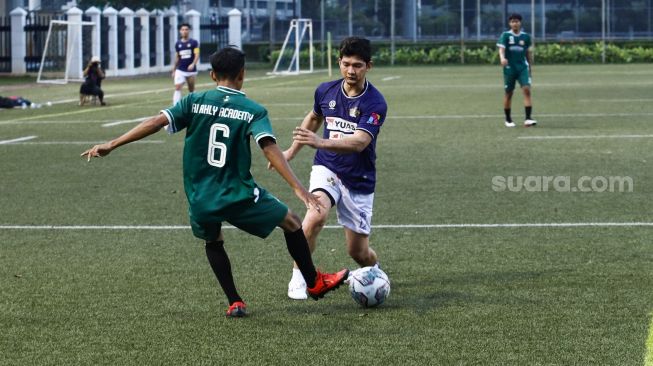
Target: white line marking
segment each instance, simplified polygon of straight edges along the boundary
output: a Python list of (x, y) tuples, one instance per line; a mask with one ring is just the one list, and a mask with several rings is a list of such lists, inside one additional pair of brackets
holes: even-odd
[(600, 102), (612, 102), (619, 103), (640, 102), (653, 102), (653, 99), (581, 99), (578, 101), (583, 102), (589, 102), (593, 103)]
[[(461, 228), (531, 228), (554, 227), (562, 228), (577, 227), (649, 227), (653, 226), (653, 222), (590, 222), (584, 223), (512, 223), (480, 224), (419, 224), (397, 225), (373, 225), (374, 229), (415, 228), (438, 229)], [(0, 225), (0, 230), (185, 230), (190, 229), (190, 226), (180, 225), (108, 225), (106, 226), (94, 225)], [(331, 229), (339, 229), (343, 226), (335, 225), (328, 225), (324, 228)], [(234, 229), (235, 227), (227, 225), (222, 227), (226, 229)]]
[(110, 127), (123, 124), (138, 122), (141, 122), (151, 117), (142, 117), (140, 118), (118, 121), (107, 123), (102, 124), (102, 127)]
[(35, 138), (38, 136), (25, 136), (27, 137), (16, 138), (16, 139), (0, 141), (0, 144), (11, 144), (19, 142), (24, 141), (30, 140)]
[[(107, 141), (39, 141), (37, 142), (17, 142), (6, 145), (66, 145), (88, 145), (101, 144)], [(166, 141), (160, 140), (143, 140), (139, 141), (135, 141), (131, 143), (146, 144), (156, 144), (163, 143)]]
[(385, 77), (380, 80), (384, 81), (388, 81), (392, 80), (399, 79), (402, 77), (400, 76), (388, 76), (390, 77)]
[[(504, 115), (494, 114), (480, 114), (478, 115), (427, 115), (405, 116), (395, 116), (389, 115), (386, 119), (468, 119), (491, 118), (504, 118)], [(597, 117), (624, 117), (647, 116), (653, 116), (653, 112), (645, 112), (641, 113), (590, 113), (568, 114), (538, 114), (538, 117), (553, 117), (574, 118)]]
[[(109, 98), (117, 96), (120, 97), (126, 96), (139, 95), (153, 93), (159, 93), (174, 90), (173, 86), (170, 87), (157, 89), (144, 91), (128, 92), (121, 93), (115, 94), (106, 94), (105, 98), (109, 97)], [(50, 102), (53, 104), (61, 104), (74, 102), (78, 102), (80, 98), (72, 98), (74, 99), (69, 99), (54, 101)], [(255, 81), (271, 79), (275, 78), (277, 76), (267, 76), (263, 77), (251, 78), (246, 78), (245, 81)], [(216, 86), (217, 85), (213, 82), (210, 83), (196, 84), (196, 87)]]
[[(28, 121), (31, 119), (37, 119), (43, 117), (48, 117), (100, 111), (100, 108), (83, 110), (43, 116), (35, 116), (7, 121), (0, 121), (0, 125), (31, 124), (73, 124), (96, 123), (105, 123), (107, 128), (112, 123), (120, 124), (124, 123), (137, 122), (149, 117), (143, 117), (131, 120), (113, 121), (99, 121), (95, 120), (81, 121), (73, 121), (69, 120), (61, 121)], [(402, 116), (390, 115), (386, 119), (401, 120), (440, 120), (463, 119), (502, 119), (505, 115), (495, 114), (479, 114), (477, 115), (424, 115)], [(549, 118), (585, 118), (622, 117), (646, 117), (653, 116), (653, 112), (644, 112), (642, 113), (593, 113), (571, 114), (539, 114), (538, 117)], [(281, 117), (273, 118), (273, 121), (296, 121), (300, 122), (305, 116), (297, 116), (295, 117)], [(105, 107), (101, 109), (103, 111), (113, 107), (123, 107), (131, 104), (126, 104), (117, 106)], [(305, 105), (303, 104), (297, 103), (297, 105)]]
[(653, 138), (653, 135), (575, 135), (552, 135), (550, 136), (520, 136), (516, 139), (540, 140), (553, 139), (595, 139), (618, 138)]

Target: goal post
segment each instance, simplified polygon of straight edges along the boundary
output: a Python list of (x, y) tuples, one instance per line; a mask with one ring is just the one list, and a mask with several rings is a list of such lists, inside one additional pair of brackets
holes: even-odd
[(48, 83), (65, 84), (69, 82), (79, 82), (84, 80), (83, 75), (83, 68), (93, 55), (92, 42), (92, 34), (97, 31), (95, 22), (78, 22), (58, 20), (51, 20), (48, 31), (43, 51), (37, 79), (37, 83)]
[(312, 20), (301, 18), (299, 19), (292, 19), (288, 31), (273, 70), (270, 74), (276, 75), (283, 74), (289, 74), (312, 73), (314, 64), (314, 54), (313, 39)]

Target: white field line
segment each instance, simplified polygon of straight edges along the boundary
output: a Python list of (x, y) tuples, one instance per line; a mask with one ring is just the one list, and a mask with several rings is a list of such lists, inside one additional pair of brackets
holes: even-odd
[[(92, 145), (104, 143), (107, 141), (41, 141), (33, 142), (15, 142), (5, 144), (7, 145), (67, 145)], [(144, 144), (158, 144), (166, 142), (162, 140), (141, 140), (139, 141), (135, 141), (131, 143)]]
[(597, 139), (620, 138), (630, 139), (635, 138), (653, 138), (653, 135), (575, 135), (553, 135), (549, 136), (520, 136), (516, 139), (533, 140), (540, 140), (563, 139)]
[(27, 137), (23, 137), (9, 140), (4, 140), (0, 141), (0, 145), (5, 144), (11, 144), (29, 140), (36, 138), (38, 136), (25, 136)]
[[(552, 228), (595, 227), (649, 227), (653, 226), (653, 222), (581, 222), (577, 223), (506, 223), (484, 224), (463, 223), (461, 224), (418, 224), (396, 225), (372, 225), (376, 229), (434, 229), (467, 228)], [(0, 225), (0, 230), (185, 230), (190, 229), (190, 226), (182, 225)], [(324, 228), (331, 229), (341, 229), (342, 227), (338, 225), (328, 225)], [(226, 225), (222, 228), (229, 229), (235, 229), (233, 226)]]
[[(170, 87), (143, 91), (126, 92), (122, 92), (117, 94), (106, 94), (104, 98), (111, 97), (120, 97), (127, 96), (148, 94), (155, 93), (160, 93), (174, 90), (174, 87), (171, 85)], [(80, 98), (72, 98), (74, 99), (69, 99), (53, 101), (50, 103), (55, 104), (61, 104), (74, 102), (78, 102)], [(250, 78), (246, 78), (245, 81), (254, 81), (265, 80), (275, 78), (275, 76), (264, 76), (266, 77)], [(217, 85), (214, 83), (203, 83), (201, 84), (196, 84), (196, 87), (204, 87)]]
[[(81, 121), (29, 121), (37, 118), (70, 115), (91, 112), (97, 112), (99, 109), (88, 109), (84, 110), (67, 112), (42, 116), (34, 116), (8, 121), (0, 121), (0, 125), (33, 124), (69, 124), (100, 123), (104, 122), (103, 126), (108, 127), (122, 124), (142, 121), (149, 117), (142, 117), (128, 120), (110, 121), (99, 121), (95, 120)], [(402, 116), (390, 115), (386, 119), (397, 120), (441, 120), (464, 119), (500, 119), (505, 117), (501, 114), (469, 114), (467, 115), (424, 115)], [(597, 118), (620, 117), (648, 117), (653, 116), (653, 112), (643, 112), (641, 113), (594, 113), (562, 114), (538, 114), (538, 117), (549, 118)], [(301, 121), (305, 116), (297, 116), (295, 117), (283, 117), (273, 118), (273, 121)], [(125, 104), (116, 106), (104, 107), (102, 111), (112, 108), (118, 108), (127, 106), (131, 104)], [(284, 106), (305, 105), (300, 103), (285, 103)]]
[[(0, 122), (0, 124), (15, 124), (16, 122), (20, 122), (33, 120), (37, 120), (41, 118), (64, 116), (87, 113), (104, 113), (109, 110), (114, 109), (120, 109), (131, 106), (136, 105), (141, 105), (147, 104), (158, 103), (165, 99), (152, 99), (146, 102), (140, 101), (135, 102), (116, 105), (94, 108), (82, 109), (73, 111), (51, 114), (39, 115), (15, 119), (11, 121), (7, 121), (6, 123)], [(69, 123), (66, 121), (62, 121), (62, 123)]]
[(385, 77), (380, 80), (385, 81), (390, 81), (392, 80), (399, 79), (402, 77), (400, 76), (388, 76), (390, 77)]
[(653, 102), (653, 99), (649, 99), (643, 98), (641, 99), (580, 99), (579, 102), (586, 102), (590, 103), (603, 102), (626, 103), (637, 102)]
[(124, 120), (106, 123), (102, 124), (102, 127), (110, 127), (118, 125), (130, 123), (141, 122), (151, 117), (142, 117), (140, 118), (132, 119), (128, 120)]

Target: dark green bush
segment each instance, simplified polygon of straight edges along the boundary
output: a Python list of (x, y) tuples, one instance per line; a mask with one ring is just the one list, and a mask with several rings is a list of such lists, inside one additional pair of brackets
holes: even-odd
[[(601, 63), (603, 45), (599, 42), (594, 43), (555, 43), (537, 44), (534, 50), (535, 64), (597, 63)], [(416, 44), (397, 47), (395, 53), (395, 65), (420, 65), (461, 64), (461, 50), (460, 45), (434, 45)], [(649, 44), (638, 44), (634, 45), (626, 43), (616, 44), (606, 44), (606, 63), (653, 63), (653, 47)], [(464, 64), (499, 64), (498, 50), (494, 44), (472, 44), (464, 48)], [(391, 55), (390, 48), (384, 45), (376, 48), (373, 58), (376, 65), (391, 65)], [(318, 50), (314, 48), (314, 59), (316, 66), (324, 55)], [(309, 57), (308, 49), (300, 53), (301, 62), (307, 62)], [(270, 58), (271, 63), (276, 61), (280, 51), (273, 51)], [(337, 50), (333, 48), (332, 57), (334, 61), (337, 57)]]

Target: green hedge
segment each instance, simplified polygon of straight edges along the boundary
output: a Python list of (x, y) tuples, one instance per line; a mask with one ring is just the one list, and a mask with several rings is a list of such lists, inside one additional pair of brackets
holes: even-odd
[[(555, 43), (537, 44), (535, 50), (535, 64), (595, 63), (602, 63), (602, 43)], [(461, 63), (460, 45), (430, 45), (419, 44), (410, 46), (404, 45), (396, 48), (395, 65), (423, 65), (456, 64)], [(611, 43), (606, 45), (606, 63), (653, 63), (653, 46), (646, 44)], [(498, 64), (499, 60), (497, 49), (495, 45), (481, 44), (473, 44), (464, 48), (464, 59), (466, 64)], [(375, 49), (373, 59), (376, 65), (389, 65), (391, 61), (390, 47), (382, 46)], [(322, 58), (322, 54), (314, 48), (314, 57), (317, 65)], [(269, 59), (272, 63), (277, 59), (280, 51), (273, 51)], [(302, 63), (308, 60), (308, 51), (302, 51), (301, 55)], [(332, 57), (337, 58), (337, 50), (333, 50)]]

